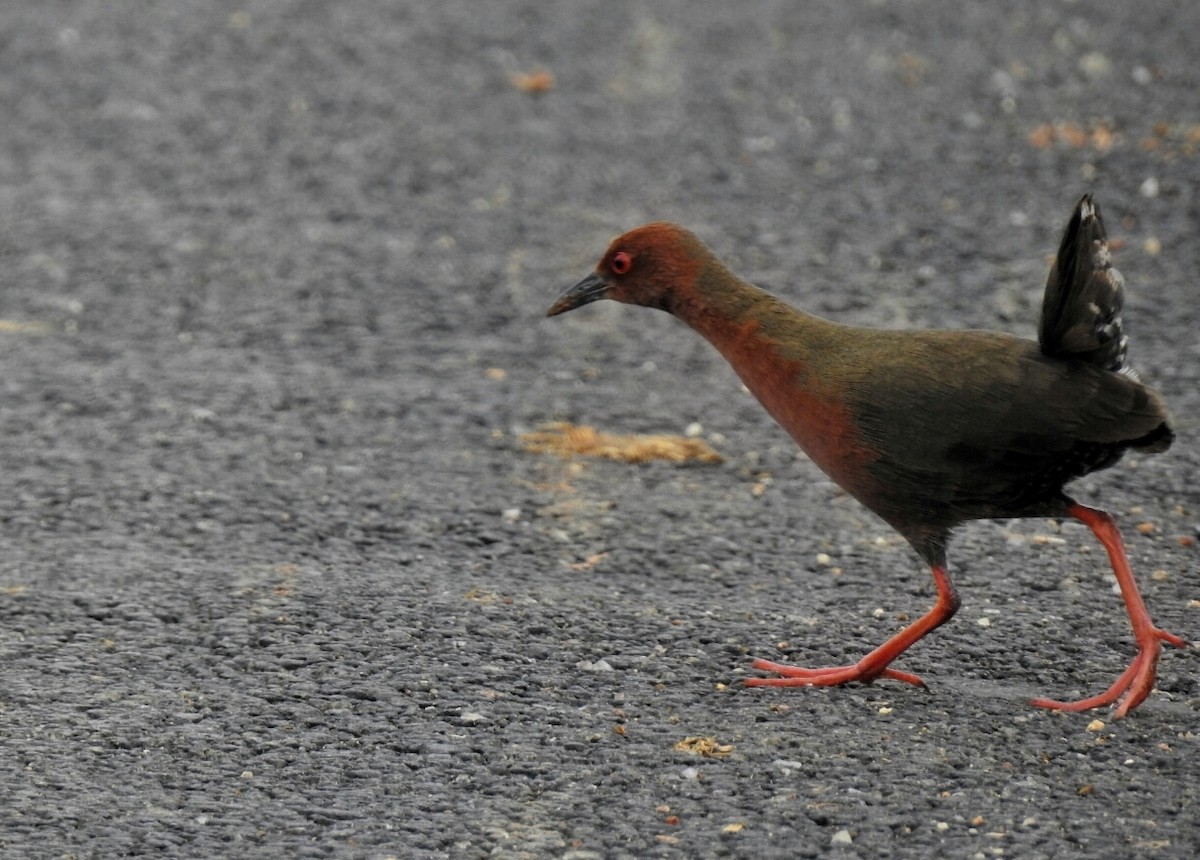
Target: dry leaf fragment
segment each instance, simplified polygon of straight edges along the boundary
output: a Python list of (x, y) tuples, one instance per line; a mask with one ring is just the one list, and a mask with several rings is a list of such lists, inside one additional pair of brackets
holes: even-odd
[(510, 75), (510, 81), (515, 88), (523, 92), (534, 94), (546, 93), (555, 87), (555, 78), (549, 70), (542, 68), (538, 68), (526, 73), (517, 72)]
[(1101, 153), (1108, 152), (1116, 143), (1116, 134), (1108, 124), (1102, 121), (1091, 122), (1089, 129), (1075, 122), (1066, 121), (1054, 123), (1043, 123), (1031, 130), (1027, 138), (1030, 145), (1038, 149), (1047, 149), (1058, 143), (1079, 149), (1089, 147)]
[(609, 551), (604, 551), (587, 557), (584, 561), (571, 564), (569, 569), (577, 571), (590, 569), (594, 567), (609, 555)]
[(481, 604), (488, 605), (494, 604), (498, 602), (499, 596), (495, 593), (473, 586), (464, 594), (464, 599), (477, 602)]
[(706, 463), (720, 463), (724, 458), (703, 440), (674, 435), (620, 435), (603, 433), (590, 426), (559, 422), (548, 425), (543, 429), (521, 435), (521, 442), (528, 453), (550, 453), (566, 458), (577, 456), (597, 457), (630, 463), (641, 463), (653, 460), (666, 460), (672, 462), (696, 461)]
[(676, 743), (673, 748), (675, 751), (684, 752), (708, 758), (723, 758), (731, 754), (734, 749), (733, 745), (720, 745), (714, 736), (707, 737), (689, 736)]
[(1087, 135), (1084, 131), (1078, 124), (1071, 122), (1065, 122), (1058, 125), (1056, 129), (1058, 139), (1063, 141), (1074, 148), (1083, 148), (1087, 143)]
[(1053, 124), (1045, 123), (1038, 126), (1031, 131), (1028, 137), (1029, 143), (1037, 149), (1046, 149), (1054, 144), (1056, 136)]

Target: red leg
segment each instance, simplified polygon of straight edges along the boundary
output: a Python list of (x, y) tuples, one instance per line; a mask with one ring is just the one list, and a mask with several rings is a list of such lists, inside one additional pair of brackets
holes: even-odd
[(1071, 502), (1066, 512), (1089, 527), (1106, 549), (1129, 615), (1139, 652), (1131, 664), (1108, 690), (1096, 696), (1073, 702), (1065, 702), (1047, 699), (1034, 699), (1031, 704), (1038, 707), (1072, 711), (1080, 711), (1120, 702), (1114, 717), (1121, 718), (1138, 706), (1149, 694), (1154, 684), (1162, 641), (1178, 647), (1186, 647), (1186, 642), (1181, 638), (1156, 627), (1151, 620), (1132, 574), (1115, 520), (1105, 512)]
[(924, 687), (924, 682), (916, 675), (888, 668), (890, 663), (917, 641), (952, 617), (959, 607), (960, 601), (943, 565), (933, 565), (932, 571), (938, 594), (936, 604), (928, 613), (868, 654), (856, 664), (846, 666), (810, 669), (758, 659), (752, 664), (755, 668), (779, 674), (777, 678), (749, 678), (744, 683), (749, 686), (833, 686), (853, 682), (870, 683), (878, 678), (886, 678)]

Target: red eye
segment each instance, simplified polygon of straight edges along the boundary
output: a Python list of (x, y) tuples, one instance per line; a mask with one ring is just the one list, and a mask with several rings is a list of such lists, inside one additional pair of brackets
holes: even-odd
[(613, 255), (610, 263), (610, 267), (613, 273), (617, 275), (625, 275), (632, 269), (632, 258), (627, 252), (621, 251)]

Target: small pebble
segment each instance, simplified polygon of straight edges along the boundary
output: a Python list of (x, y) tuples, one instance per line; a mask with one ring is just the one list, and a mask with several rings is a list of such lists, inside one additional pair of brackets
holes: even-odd
[(614, 671), (612, 666), (605, 659), (594, 661), (583, 660), (575, 664), (575, 668), (585, 671), (602, 672), (610, 672)]
[(1105, 55), (1099, 52), (1089, 52), (1080, 59), (1079, 64), (1080, 71), (1087, 77), (1094, 80), (1105, 77), (1112, 71), (1112, 63)]

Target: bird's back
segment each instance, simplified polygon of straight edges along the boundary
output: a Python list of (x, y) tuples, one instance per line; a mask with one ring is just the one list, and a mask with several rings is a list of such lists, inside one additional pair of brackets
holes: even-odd
[(1046, 285), (1038, 343), (990, 332), (901, 332), (894, 334), (895, 355), (890, 361), (879, 353), (894, 337), (880, 333), (868, 339), (877, 355), (862, 362), (877, 369), (865, 376), (854, 395), (861, 431), (880, 455), (870, 470), (885, 489), (872, 506), (887, 516), (916, 502), (927, 519), (936, 513), (951, 524), (964, 519), (1055, 512), (1064, 483), (1116, 463), (1128, 448), (1151, 452), (1166, 450), (1174, 439), (1165, 402), (1126, 365), (1128, 340), (1122, 327), (1123, 278), (1113, 267), (1098, 206), (1087, 196), (1081, 199), (1065, 231)]
[[(1158, 450), (1166, 431), (1166, 408), (1160, 396), (1133, 378), (1080, 361), (1047, 357), (1033, 341), (987, 332), (899, 332), (890, 363), (879, 354), (847, 393), (864, 445), (877, 455), (867, 469), (873, 486), (864, 502), (890, 521), (903, 516), (943, 522), (947, 528), (962, 520), (1054, 512), (1064, 483), (1115, 463), (1128, 447)], [(885, 351), (891, 338), (874, 338), (871, 349)]]

